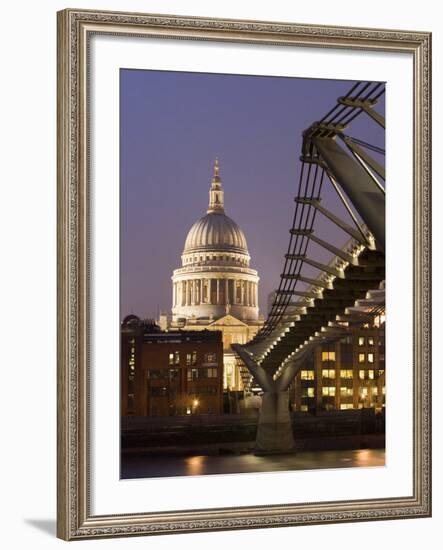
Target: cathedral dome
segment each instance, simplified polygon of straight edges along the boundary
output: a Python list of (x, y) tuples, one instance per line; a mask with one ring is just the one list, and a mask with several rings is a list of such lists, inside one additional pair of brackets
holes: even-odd
[(211, 251), (223, 251), (244, 254), (248, 254), (246, 238), (240, 227), (230, 218), (226, 214), (219, 212), (210, 212), (194, 223), (187, 235), (183, 252), (184, 254)]
[(174, 270), (172, 278), (173, 284), (173, 319), (181, 323), (183, 319), (192, 319), (206, 322), (224, 317), (228, 314), (241, 320), (249, 320), (254, 322), (258, 321), (258, 284), (259, 278), (256, 270), (250, 268), (250, 258), (244, 233), (237, 224), (224, 211), (224, 192), (219, 172), (219, 164), (216, 158), (209, 194), (209, 204), (206, 214), (195, 222), (188, 232), (181, 258), (183, 266)]

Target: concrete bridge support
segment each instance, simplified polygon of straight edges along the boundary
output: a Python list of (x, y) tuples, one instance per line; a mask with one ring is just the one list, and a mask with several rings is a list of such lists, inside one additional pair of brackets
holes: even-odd
[(302, 364), (302, 358), (291, 363), (286, 369), (284, 375), (275, 380), (270, 375), (264, 368), (256, 363), (249, 354), (238, 343), (231, 346), (245, 364), (260, 385), (264, 392), (260, 409), (256, 440), (256, 452), (262, 453), (290, 452), (294, 447), (294, 440), (289, 405), (289, 394), (288, 389), (290, 384), (295, 377)]
[(290, 451), (294, 448), (294, 442), (291, 419), (289, 409), (289, 395), (287, 390), (276, 392), (264, 392), (262, 403), (259, 413), (259, 419), (256, 440), (256, 451), (260, 453), (266, 453)]

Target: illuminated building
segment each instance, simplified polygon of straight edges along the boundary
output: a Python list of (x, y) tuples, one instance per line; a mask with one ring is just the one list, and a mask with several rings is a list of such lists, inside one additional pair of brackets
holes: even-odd
[(178, 331), (162, 332), (159, 327), (151, 322), (144, 322), (132, 314), (123, 321), (121, 328), (121, 416), (177, 416), (191, 414), (223, 414), (223, 349), (221, 333), (213, 331)]
[(308, 358), (290, 388), (290, 397), (294, 410), (305, 412), (321, 410), (338, 410), (372, 408), (379, 412), (385, 407), (385, 340), (384, 323), (379, 327), (374, 325), (361, 328), (349, 329), (349, 335), (339, 341), (318, 345)]
[(224, 359), (224, 385), (225, 389), (242, 390), (242, 380), (230, 344), (237, 343), (244, 344), (256, 334), (263, 324), (263, 318), (259, 316), (258, 297), (258, 287), (259, 277), (257, 271), (250, 267), (250, 257), (245, 236), (239, 225), (226, 215), (224, 205), (224, 192), (220, 176), (218, 160), (216, 160), (209, 195), (209, 205), (206, 214), (192, 225), (187, 235), (181, 259), (182, 266), (174, 271), (172, 277), (172, 316), (164, 314), (160, 316), (159, 324), (163, 330), (173, 330), (179, 328), (187, 330), (214, 330), (221, 331), (223, 335)]

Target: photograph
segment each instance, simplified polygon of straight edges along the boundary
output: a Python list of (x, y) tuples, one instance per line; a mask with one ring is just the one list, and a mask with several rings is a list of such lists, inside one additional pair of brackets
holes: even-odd
[(386, 462), (385, 428), (389, 391), (385, 376), (385, 292), (391, 285), (385, 274), (385, 82), (119, 68), (120, 256), (120, 479), (256, 473), (322, 469), (383, 467)]
[(57, 13), (57, 190), (58, 293), (57, 298), (57, 535), (64, 540), (230, 530), (429, 517), (431, 510), (430, 107), (431, 33), (424, 31), (348, 26), (149, 13), (66, 9)]

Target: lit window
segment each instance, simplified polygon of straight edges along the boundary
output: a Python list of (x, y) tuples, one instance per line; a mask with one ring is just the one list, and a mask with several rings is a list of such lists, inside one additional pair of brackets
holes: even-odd
[(352, 396), (353, 394), (353, 388), (341, 387), (340, 390), (340, 395), (343, 396)]
[(301, 405), (300, 410), (303, 412), (307, 412), (308, 410), (308, 406), (306, 405)]
[(198, 369), (194, 368), (190, 369), (187, 369), (187, 380), (190, 381), (196, 380), (198, 377)]
[(169, 365), (174, 365), (174, 355), (175, 354), (171, 353), (169, 355)]
[(376, 387), (372, 388), (372, 394), (375, 396), (379, 395), (378, 394), (378, 389), (379, 388)]
[(312, 370), (302, 370), (300, 376), (302, 380), (314, 380), (314, 371)]
[(209, 353), (205, 354), (205, 362), (210, 363), (212, 363), (216, 362), (216, 354), (214, 353)]
[(353, 405), (349, 403), (350, 404), (340, 404), (340, 409), (343, 410), (352, 409), (353, 407)]
[(365, 344), (365, 337), (360, 336), (358, 339), (358, 345), (360, 346), (364, 346)]
[(210, 378), (215, 378), (217, 377), (217, 373), (218, 369), (216, 368), (208, 368), (207, 371), (207, 377)]
[(335, 369), (323, 369), (322, 372), (322, 377), (325, 378), (329, 378), (334, 379), (335, 377)]
[(193, 351), (192, 354), (192, 364), (194, 367), (197, 363), (197, 351)]
[(322, 361), (335, 361), (335, 351), (322, 351)]
[(186, 356), (186, 364), (187, 366), (191, 366), (192, 362), (191, 364), (192, 357), (191, 353), (187, 353)]
[(365, 378), (365, 371), (363, 370), (359, 370), (359, 379), (364, 380)]
[(346, 379), (352, 379), (353, 377), (353, 371), (349, 369), (345, 369), (347, 370), (340, 370), (340, 377)]
[(315, 396), (314, 389), (313, 387), (309, 387), (308, 389), (307, 387), (307, 396), (312, 398), (313, 397)]
[(365, 354), (363, 353), (359, 353), (358, 356), (358, 362), (360, 363), (364, 363), (365, 361)]
[(322, 395), (325, 396), (335, 396), (335, 386), (326, 386), (322, 387)]
[(179, 365), (180, 361), (180, 355), (179, 351), (175, 351), (174, 358), (174, 363), (175, 365)]
[(368, 344), (369, 346), (373, 346), (374, 344), (374, 338), (372, 337), (368, 337)]
[(374, 354), (372, 353), (368, 353), (368, 362), (370, 363), (374, 363)]
[(374, 370), (370, 370), (369, 369), (368, 374), (369, 379), (373, 380), (374, 378)]

